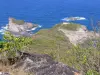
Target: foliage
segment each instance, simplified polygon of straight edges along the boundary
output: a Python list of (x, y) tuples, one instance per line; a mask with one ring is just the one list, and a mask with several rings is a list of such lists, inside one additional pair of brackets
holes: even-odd
[(89, 70), (86, 74), (87, 75), (99, 75), (99, 73), (93, 70)]
[(12, 22), (17, 24), (20, 25), (24, 24), (25, 22), (22, 20), (20, 20), (12, 19)]
[(9, 32), (5, 32), (4, 39), (5, 42), (1, 43), (0, 44), (2, 47), (0, 48), (0, 52), (3, 53), (4, 52), (5, 53), (6, 51), (6, 56), (11, 57), (17, 56), (16, 55), (17, 51), (21, 50), (25, 50), (23, 49), (28, 46), (30, 43), (31, 45), (32, 39), (31, 37), (21, 37), (23, 36), (19, 37), (16, 37), (10, 33)]
[[(61, 32), (57, 30), (60, 26), (61, 26), (63, 25), (58, 25), (54, 27), (55, 28), (49, 29), (41, 30), (34, 35), (33, 36), (32, 38), (28, 37), (14, 37), (12, 34), (8, 33), (4, 36), (5, 42), (2, 42), (2, 46), (0, 51), (8, 51), (8, 54), (11, 55), (15, 54), (16, 52), (16, 51), (25, 49), (26, 50), (33, 53), (33, 52), (45, 54), (49, 54), (51, 56), (57, 61), (62, 62), (81, 71), (83, 75), (100, 75), (100, 43), (100, 39), (95, 39), (89, 40), (84, 43), (85, 44), (74, 46), (72, 45), (67, 37)], [(75, 25), (71, 25), (67, 28), (70, 29), (74, 30), (78, 27), (75, 27), (75, 29), (71, 28), (69, 28)], [(95, 48), (94, 46), (94, 42), (95, 40), (97, 41), (96, 44)], [(31, 39), (33, 38), (34, 40)], [(29, 48), (26, 48), (27, 47)]]
[(0, 41), (0, 48), (3, 48), (3, 46), (5, 42), (4, 41)]
[[(86, 41), (84, 47), (82, 43), (81, 47), (80, 45), (74, 46), (70, 43), (68, 38), (64, 36), (62, 32), (58, 31), (57, 30), (58, 27), (59, 29), (60, 25), (58, 25), (53, 28), (48, 30), (41, 30), (38, 32), (33, 36), (34, 38), (33, 42), (30, 46), (31, 50), (30, 51), (32, 52), (49, 54), (51, 56), (57, 61), (62, 62), (81, 71), (83, 75), (88, 74), (86, 75), (91, 75), (92, 72), (95, 75), (97, 74), (98, 75), (99, 72), (100, 74), (100, 69), (99, 71), (100, 65), (100, 44), (99, 39), (94, 39), (88, 40), (87, 44)], [(99, 42), (96, 42), (96, 47), (94, 47), (94, 41), (96, 40)]]
[(89, 70), (91, 70), (99, 72), (99, 70), (100, 64), (99, 66), (100, 60), (100, 51), (99, 51), (96, 49), (92, 47), (88, 48), (85, 48), (75, 47), (71, 50), (67, 51), (67, 56), (66, 57), (70, 58), (65, 62), (72, 66), (77, 68), (77, 69), (81, 70), (85, 73)]

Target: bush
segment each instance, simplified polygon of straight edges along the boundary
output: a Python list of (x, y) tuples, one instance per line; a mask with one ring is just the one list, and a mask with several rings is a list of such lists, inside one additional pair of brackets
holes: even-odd
[[(5, 57), (10, 57), (10, 58), (14, 57), (12, 58), (16, 57), (18, 51), (23, 50), (25, 50), (23, 49), (29, 46), (27, 45), (30, 45), (32, 41), (32, 38), (30, 37), (21, 37), (23, 36), (19, 37), (16, 37), (8, 32), (6, 32), (4, 36), (4, 42), (2, 43), (0, 43), (1, 49), (0, 47), (0, 51)], [(4, 53), (5, 54), (3, 54), (3, 53)]]
[(89, 70), (86, 74), (87, 75), (99, 75), (99, 73), (98, 72), (93, 70)]

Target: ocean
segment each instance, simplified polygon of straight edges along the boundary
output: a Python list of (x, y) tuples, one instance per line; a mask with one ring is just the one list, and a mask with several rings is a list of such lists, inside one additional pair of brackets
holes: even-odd
[(90, 30), (92, 30), (91, 25), (91, 20), (90, 22), (91, 17), (94, 21), (94, 24), (95, 26), (100, 19), (100, 0), (0, 0), (0, 30), (1, 28), (0, 32), (1, 34), (0, 36), (2, 36), (2, 33), (5, 28), (5, 27), (8, 22), (8, 18), (11, 17), (18, 19), (21, 19), (27, 22), (31, 22), (37, 24), (38, 24), (42, 27), (40, 28), (40, 27), (33, 32), (35, 32), (39, 30), (40, 29), (47, 28), (51, 28), (52, 27), (56, 24), (64, 21), (61, 20), (66, 17), (85, 17), (86, 19), (87, 20), (73, 21), (76, 23), (82, 24), (86, 26)]

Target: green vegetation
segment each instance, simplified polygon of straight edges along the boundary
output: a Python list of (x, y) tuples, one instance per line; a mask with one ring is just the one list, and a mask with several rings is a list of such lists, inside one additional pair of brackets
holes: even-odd
[[(44, 29), (39, 31), (31, 37), (15, 37), (12, 35), (8, 33), (4, 36), (5, 42), (2, 42), (0, 46), (1, 50), (0, 48), (1, 53), (5, 51), (9, 52), (8, 53), (7, 55), (9, 56), (10, 54), (12, 57), (13, 53), (15, 55), (17, 50), (23, 50), (27, 51), (31, 53), (36, 53), (47, 54), (53, 57), (54, 60), (65, 63), (66, 64), (77, 69), (81, 72), (82, 72), (83, 75), (100, 75), (100, 44), (99, 39), (88, 39), (89, 42), (87, 42), (87, 41), (80, 45), (74, 46), (71, 44), (69, 40), (62, 32), (58, 31), (58, 29), (59, 27), (71, 30), (76, 30), (79, 26), (80, 28), (79, 24), (75, 24), (75, 27), (74, 24), (68, 24), (68, 26), (66, 25), (59, 24), (57, 25), (53, 28), (49, 29)], [(93, 42), (94, 40), (97, 41), (96, 44), (96, 46), (94, 46), (94, 42)], [(73, 28), (74, 27), (76, 28)]]
[[(54, 51), (58, 49), (58, 47), (61, 51), (62, 50), (70, 49), (72, 45), (69, 41), (67, 37), (66, 39), (66, 36), (61, 32), (57, 31), (54, 29), (48, 30), (50, 29), (46, 30), (48, 29), (44, 30), (41, 30), (34, 35), (33, 38), (33, 42), (31, 46), (30, 44), (30, 49), (31, 47), (33, 52), (34, 51), (44, 53), (44, 51), (52, 51), (50, 50)], [(69, 46), (66, 46), (67, 45)]]
[(0, 48), (3, 48), (3, 45), (5, 42), (1, 40), (0, 43)]
[[(64, 63), (68, 65), (77, 69), (82, 72), (83, 75), (99, 75), (100, 71), (99, 69), (100, 67), (100, 46), (99, 39), (88, 39), (89, 42), (86, 41), (85, 43), (77, 46), (73, 46), (70, 42), (68, 38), (66, 36), (65, 37), (63, 33), (57, 30), (58, 28), (62, 26), (60, 23), (58, 26), (57, 24), (54, 28), (50, 29), (41, 30), (34, 35), (33, 38), (33, 42), (30, 46), (30, 48), (29, 52), (37, 53), (48, 54), (53, 57), (56, 61), (59, 61)], [(93, 40), (97, 40), (98, 42), (96, 47), (92, 46), (94, 45)]]
[(59, 28), (70, 30), (76, 31), (77, 29), (81, 27), (81, 25), (79, 24), (69, 23), (71, 24), (61, 24), (57, 25), (61, 27)]
[[(86, 74), (86, 75), (99, 75), (99, 68), (100, 68), (100, 50), (97, 50), (96, 48), (93, 47), (88, 47), (88, 48), (81, 48), (80, 46), (75, 47), (73, 46), (73, 47), (71, 46), (72, 48), (70, 48), (68, 49), (68, 48), (70, 45), (68, 45), (69, 44), (63, 43), (63, 45), (62, 44), (59, 44), (57, 45), (57, 43), (54, 44), (54, 43), (52, 45), (50, 45), (50, 47), (48, 47), (49, 44), (51, 44), (50, 42), (48, 42), (48, 39), (46, 39), (42, 41), (42, 39), (39, 39), (36, 43), (36, 39), (34, 39), (33, 44), (31, 45), (31, 47), (30, 47), (31, 49), (30, 50), (31, 50), (31, 52), (42, 53), (44, 54), (45, 53), (45, 54), (48, 54), (53, 57), (53, 59), (55, 59), (56, 61), (59, 61), (62, 62), (68, 65), (77, 69), (80, 71), (82, 71), (82, 74), (84, 74), (85, 75)], [(97, 46), (100, 47), (100, 45)], [(68, 43), (68, 41), (66, 41)], [(67, 48), (65, 48), (66, 46)], [(46, 41), (44, 42), (44, 41)], [(38, 43), (38, 42), (40, 42)], [(56, 44), (56, 46), (55, 45)], [(40, 41), (41, 41), (41, 42)]]
[(20, 20), (12, 19), (12, 22), (16, 24), (21, 25), (25, 23), (23, 20)]
[(93, 70), (89, 70), (86, 74), (87, 75), (99, 75), (99, 73), (98, 72)]
[(9, 33), (10, 32), (5, 32), (4, 39), (4, 41), (0, 43), (0, 47), (1, 45), (0, 49), (0, 53), (3, 53), (1, 54), (5, 56), (3, 57), (7, 57), (8, 59), (8, 57), (13, 58), (11, 57), (16, 57), (17, 51), (22, 50), (24, 50), (24, 48), (27, 48), (30, 43), (31, 45), (32, 39), (31, 37), (16, 37)]

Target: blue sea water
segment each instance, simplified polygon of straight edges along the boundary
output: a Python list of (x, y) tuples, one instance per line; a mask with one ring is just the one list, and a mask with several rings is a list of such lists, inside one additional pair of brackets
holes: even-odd
[(1, 28), (7, 24), (8, 23), (8, 19), (9, 17), (13, 17), (17, 19), (21, 19), (29, 22), (35, 23), (43, 26), (41, 27), (44, 28), (50, 28), (56, 24), (62, 22), (61, 18), (62, 19), (66, 17), (77, 16), (84, 17), (88, 20), (80, 21), (76, 21), (74, 22), (82, 24), (86, 26), (91, 30), (90, 18), (93, 17), (95, 23), (96, 25), (96, 22), (100, 20), (100, 0), (0, 0), (0, 28)]

